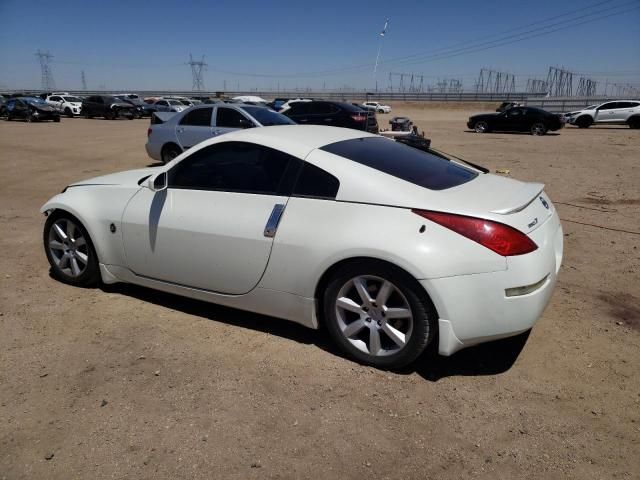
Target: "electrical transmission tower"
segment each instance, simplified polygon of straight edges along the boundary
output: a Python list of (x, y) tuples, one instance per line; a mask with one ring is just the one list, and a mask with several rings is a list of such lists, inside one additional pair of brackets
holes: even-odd
[(53, 56), (48, 52), (42, 52), (39, 48), (35, 55), (39, 59), (41, 70), (41, 81), (42, 89), (46, 91), (50, 91), (55, 88), (55, 84), (51, 67), (51, 63)]
[(476, 82), (476, 93), (515, 93), (515, 75), (485, 68), (482, 68)]
[(87, 86), (85, 74), (85, 73), (83, 69), (81, 72), (81, 78), (82, 88), (85, 92), (87, 90)]
[(526, 92), (532, 94), (546, 94), (548, 91), (548, 85), (546, 81), (539, 79), (528, 79), (527, 82)]
[(192, 87), (193, 91), (203, 91), (204, 89), (203, 73), (206, 69), (207, 65), (204, 60), (204, 54), (201, 59), (202, 60), (197, 61), (193, 59), (192, 55), (190, 53), (190, 60), (187, 64), (191, 66), (193, 80)]
[(548, 92), (549, 96), (560, 97), (569, 97), (573, 95), (573, 73), (563, 68), (553, 67), (549, 67), (547, 79)]
[(596, 95), (597, 82), (591, 79), (585, 77), (581, 77), (578, 84), (577, 93), (578, 96), (584, 96), (588, 97)]

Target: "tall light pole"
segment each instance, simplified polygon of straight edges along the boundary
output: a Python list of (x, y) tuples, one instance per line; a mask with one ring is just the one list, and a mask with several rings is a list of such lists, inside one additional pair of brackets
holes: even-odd
[(383, 29), (380, 33), (379, 43), (377, 53), (376, 59), (373, 72), (373, 76), (375, 87), (377, 93), (377, 68), (379, 63), (379, 59), (383, 40), (386, 34), (389, 22), (389, 18), (387, 18), (384, 25)]

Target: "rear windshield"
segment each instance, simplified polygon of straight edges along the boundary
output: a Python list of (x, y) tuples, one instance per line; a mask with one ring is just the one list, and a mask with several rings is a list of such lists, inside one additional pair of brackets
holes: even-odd
[(457, 186), (468, 182), (475, 178), (478, 174), (472, 170), (450, 161), (434, 153), (419, 150), (382, 137), (369, 137), (342, 141), (327, 145), (320, 149), (378, 170), (401, 179), (432, 190), (442, 190)]
[(254, 106), (241, 106), (240, 108), (249, 114), (259, 122), (263, 126), (283, 125), (296, 124), (291, 119), (281, 114), (267, 108)]

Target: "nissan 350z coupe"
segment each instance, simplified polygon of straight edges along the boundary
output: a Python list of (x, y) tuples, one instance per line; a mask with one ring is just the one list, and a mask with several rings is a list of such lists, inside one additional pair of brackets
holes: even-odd
[(413, 362), (429, 345), (444, 355), (481, 342), (512, 336), (532, 328), (550, 299), (562, 259), (563, 237), (558, 214), (541, 185), (495, 176), (435, 152), (421, 151), (366, 132), (332, 127), (289, 125), (237, 131), (199, 143), (164, 166), (107, 175), (70, 185), (45, 204), (44, 246), (54, 277), (77, 286), (125, 282), (286, 319), (314, 328), (323, 323), (339, 347), (353, 359), (382, 368), (394, 368)]

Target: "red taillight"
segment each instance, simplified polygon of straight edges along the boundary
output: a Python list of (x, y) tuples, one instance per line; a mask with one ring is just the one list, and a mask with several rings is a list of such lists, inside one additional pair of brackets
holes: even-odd
[(413, 212), (474, 241), (502, 256), (513, 256), (525, 254), (535, 251), (538, 247), (528, 236), (516, 229), (498, 222), (477, 218), (446, 213), (414, 209)]
[(152, 132), (152, 128), (148, 128), (147, 133), (148, 138), (150, 136)]
[(351, 117), (354, 121), (359, 122), (363, 122), (365, 121), (367, 117), (365, 115), (353, 114), (355, 115), (351, 115)]

